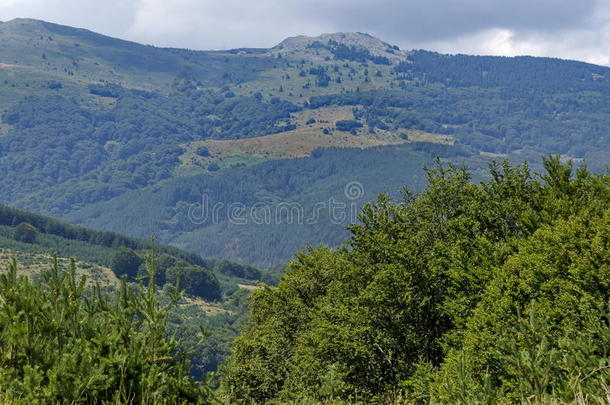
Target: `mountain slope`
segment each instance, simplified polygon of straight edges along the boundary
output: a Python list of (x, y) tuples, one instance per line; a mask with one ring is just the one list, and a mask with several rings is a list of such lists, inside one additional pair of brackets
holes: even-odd
[(86, 30), (30, 19), (16, 19), (0, 24), (0, 53), (4, 64), (33, 69), (38, 73), (74, 81), (94, 83), (104, 81), (146, 89), (169, 91), (175, 78), (192, 76), (205, 77), (206, 85), (218, 85), (225, 82), (227, 76), (236, 75), (235, 79), (244, 80), (257, 71), (270, 67), (270, 59), (261, 56), (249, 57), (240, 57), (229, 54), (218, 55), (213, 52), (206, 52), (152, 47), (109, 37)]
[[(340, 33), (287, 39), (272, 49), (242, 49), (212, 52), (157, 48), (106, 37), (89, 31), (21, 18), (0, 24), (0, 189), (1, 202), (65, 218), (83, 225), (145, 237), (155, 232), (163, 242), (176, 244), (210, 256), (269, 266), (289, 259), (295, 250), (307, 244), (337, 245), (346, 235), (343, 225), (322, 216), (315, 224), (289, 224), (281, 220), (236, 225), (227, 215), (204, 224), (188, 215), (204, 198), (227, 209), (231, 205), (246, 213), (262, 208), (266, 213), (293, 203), (304, 213), (332, 199), (357, 206), (381, 192), (394, 193), (405, 184), (417, 190), (424, 186), (422, 166), (431, 164), (436, 156), (480, 170), (494, 157), (536, 163), (541, 155), (552, 153), (587, 162), (594, 170), (602, 170), (610, 159), (610, 69), (580, 62), (528, 57), (511, 58), (447, 55), (424, 51), (405, 51), (363, 33)], [(365, 190), (359, 201), (345, 200), (344, 188), (355, 181)]]

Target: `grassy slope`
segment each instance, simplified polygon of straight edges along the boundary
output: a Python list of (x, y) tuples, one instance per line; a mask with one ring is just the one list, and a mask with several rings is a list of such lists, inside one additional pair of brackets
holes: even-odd
[[(314, 150), (320, 148), (367, 148), (384, 145), (390, 145), (411, 142), (451, 143), (452, 136), (432, 134), (416, 130), (405, 130), (401, 132), (379, 131), (373, 134), (369, 133), (364, 127), (357, 130), (357, 134), (353, 135), (348, 132), (336, 130), (336, 122), (342, 120), (354, 120), (353, 108), (345, 106), (333, 106), (293, 113), (291, 123), (296, 124), (296, 129), (280, 133), (252, 138), (233, 140), (212, 140), (198, 141), (183, 145), (185, 152), (181, 157), (182, 168), (187, 169), (193, 166), (202, 168), (206, 168), (213, 163), (218, 164), (221, 169), (236, 166), (240, 164), (254, 164), (265, 160), (282, 159), (291, 159), (309, 157)], [(197, 149), (203, 146), (209, 150), (210, 156), (197, 156)], [(400, 137), (401, 133), (408, 135), (408, 141)]]
[[(2, 39), (0, 46), (1, 62), (31, 69), (38, 74), (46, 73), (51, 76), (80, 83), (92, 83), (104, 81), (145, 89), (170, 91), (175, 77), (201, 76), (206, 78), (206, 85), (217, 85), (222, 82), (224, 74), (240, 71), (240, 76), (246, 78), (259, 71), (268, 67), (264, 59), (255, 55), (237, 55), (153, 47), (108, 37), (86, 30), (63, 26), (36, 20), (24, 19), (17, 19), (0, 24), (0, 35)], [(244, 66), (250, 67), (245, 71)]]

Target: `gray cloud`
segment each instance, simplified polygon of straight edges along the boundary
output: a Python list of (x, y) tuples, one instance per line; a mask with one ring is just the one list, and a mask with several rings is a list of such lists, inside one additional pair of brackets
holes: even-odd
[(325, 32), (348, 31), (361, 31), (370, 33), (404, 48), (425, 48), (453, 53), (457, 52), (506, 55), (527, 54), (579, 59), (602, 64), (610, 64), (610, 6), (606, 0), (429, 0), (256, 0), (105, 0), (0, 0), (0, 21), (20, 16), (43, 19), (59, 23), (87, 28), (110, 35), (162, 46), (188, 47), (195, 49), (217, 49), (246, 46), (253, 47), (270, 47), (286, 37), (300, 34), (315, 35)]
[(332, 1), (316, 0), (316, 8), (324, 11), (317, 18), (329, 19), (334, 23), (346, 27), (355, 25), (365, 27), (398, 38), (403, 38), (413, 41), (447, 39), (489, 28), (506, 27), (519, 30), (554, 31), (582, 26), (596, 11), (596, 0), (567, 1), (563, 0), (514, 0), (510, 1), (476, 0), (422, 0), (413, 1), (390, 0), (375, 2), (360, 0), (338, 0)]

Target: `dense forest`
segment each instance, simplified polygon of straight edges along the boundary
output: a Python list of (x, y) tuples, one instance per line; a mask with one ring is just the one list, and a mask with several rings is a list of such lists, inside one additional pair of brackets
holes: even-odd
[[(144, 235), (156, 233), (161, 239), (201, 253), (207, 257), (226, 257), (231, 251), (231, 259), (265, 268), (288, 259), (305, 244), (317, 245), (322, 240), (332, 245), (340, 244), (347, 236), (345, 228), (350, 217), (334, 225), (329, 218), (329, 202), (332, 197), (337, 203), (360, 206), (385, 190), (399, 190), (400, 184), (407, 183), (418, 190), (424, 187), (426, 179), (420, 169), (426, 165), (432, 165), (434, 156), (463, 159), (475, 167), (483, 167), (484, 161), (472, 157), (467, 148), (422, 143), (391, 148), (351, 149), (326, 149), (318, 151), (313, 159), (290, 159), (265, 162), (244, 170), (240, 169), (228, 170), (217, 176), (189, 176), (168, 180), (160, 185), (129, 192), (108, 202), (92, 204), (67, 216), (70, 221), (84, 223), (98, 229), (112, 229)], [(287, 202), (301, 204), (302, 221), (285, 218), (262, 224), (250, 220), (243, 224), (232, 224), (228, 219), (228, 207), (232, 204), (243, 204), (247, 213), (254, 207), (264, 205), (270, 213), (275, 213), (278, 207)], [(224, 207), (218, 211), (218, 221), (213, 220), (211, 213), (205, 220), (193, 221), (189, 213), (194, 204), (200, 208), (204, 201), (209, 210), (213, 207)], [(357, 179), (364, 194), (355, 200), (348, 199), (344, 192), (346, 184)], [(326, 204), (324, 209), (319, 211), (319, 218), (311, 223), (306, 220), (314, 218), (315, 204)], [(239, 238), (240, 243), (237, 247), (229, 242)], [(137, 210), (139, 214), (135, 217), (129, 213)]]
[[(190, 92), (188, 96), (179, 93), (169, 98), (142, 91), (128, 91), (111, 87), (116, 93), (103, 93), (118, 98), (112, 109), (100, 111), (85, 109), (73, 100), (58, 96), (27, 98), (16, 104), (3, 115), (3, 121), (13, 129), (8, 135), (0, 138), (0, 172), (5, 180), (0, 187), (5, 200), (20, 200), (29, 195), (31, 199), (23, 201), (26, 206), (59, 215), (88, 203), (108, 200), (127, 191), (154, 184), (171, 177), (182, 153), (181, 143), (209, 138), (236, 138), (259, 135), (282, 131), (278, 123), (289, 118), (289, 113), (298, 109), (289, 102), (265, 103), (253, 97), (236, 97), (225, 92)], [(51, 194), (36, 204), (42, 189)], [(26, 176), (10, 176), (16, 172), (29, 174)], [(103, 86), (95, 92), (112, 91)]]
[(405, 190), (402, 197), (394, 201), (383, 195), (363, 208), (359, 224), (351, 226), (352, 239), (340, 249), (317, 248), (298, 254), (278, 285), (253, 293), (250, 318), (242, 335), (236, 342), (228, 366), (223, 369), (223, 382), (231, 400), (273, 401), (338, 400), (371, 402), (456, 403), (566, 403), (603, 401), (608, 394), (608, 300), (610, 179), (552, 157), (544, 160), (545, 171), (536, 177), (526, 165), (492, 164), (488, 181), (473, 184), (466, 169), (441, 164), (428, 171), (429, 186), (420, 194)]

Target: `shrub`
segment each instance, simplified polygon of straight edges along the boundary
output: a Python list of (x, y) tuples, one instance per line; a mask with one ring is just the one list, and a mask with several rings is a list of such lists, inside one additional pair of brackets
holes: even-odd
[(125, 247), (119, 247), (116, 251), (114, 256), (113, 256), (111, 268), (114, 273), (118, 276), (126, 275), (129, 279), (134, 279), (137, 277), (139, 269), (144, 260), (136, 254), (133, 250)]
[(198, 296), (208, 300), (216, 301), (221, 299), (222, 293), (219, 283), (214, 274), (202, 267), (194, 266), (183, 263), (179, 263), (167, 269), (165, 274), (166, 282), (172, 284), (178, 284), (180, 288), (189, 294)]
[[(11, 261), (7, 274), (0, 275), (0, 383), (1, 402), (15, 404), (48, 403), (93, 404), (97, 403), (118, 404), (139, 404), (144, 403), (167, 404), (209, 403), (212, 392), (205, 386), (196, 382), (188, 375), (189, 360), (194, 348), (185, 349), (168, 332), (168, 307), (158, 305), (156, 288), (147, 288), (140, 284), (136, 289), (128, 288), (124, 281), (113, 297), (109, 298), (97, 289), (89, 293), (85, 290), (86, 279), (77, 277), (74, 260), (68, 272), (59, 271), (56, 259), (51, 269), (38, 284), (23, 276), (17, 276), (17, 263)], [(155, 267), (153, 254), (147, 274), (154, 286)], [(176, 304), (179, 296), (173, 295), (170, 307)]]
[(207, 147), (203, 146), (201, 146), (197, 148), (196, 153), (198, 156), (205, 157), (209, 157), (210, 155), (210, 153)]
[(23, 222), (16, 227), (14, 231), (14, 239), (20, 242), (31, 244), (36, 240), (36, 233), (37, 231), (35, 227), (29, 223)]
[(353, 120), (340, 120), (336, 122), (336, 129), (340, 131), (349, 132), (356, 129), (363, 127), (363, 126), (360, 122)]

